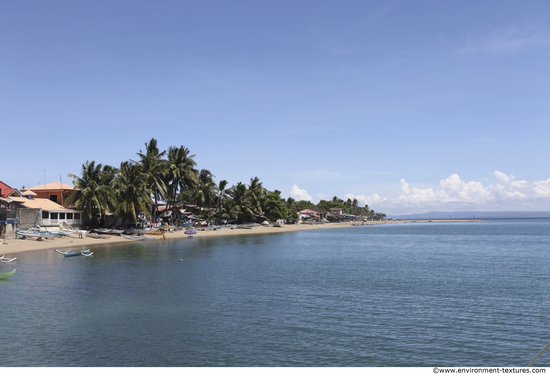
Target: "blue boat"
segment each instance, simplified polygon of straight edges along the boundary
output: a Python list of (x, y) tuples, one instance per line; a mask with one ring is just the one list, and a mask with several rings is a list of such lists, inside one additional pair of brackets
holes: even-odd
[(55, 249), (55, 251), (59, 253), (64, 255), (65, 257), (69, 257), (82, 255), (86, 256), (90, 256), (94, 253), (90, 253), (90, 250), (84, 250), (79, 252), (71, 251), (65, 251), (65, 252)]

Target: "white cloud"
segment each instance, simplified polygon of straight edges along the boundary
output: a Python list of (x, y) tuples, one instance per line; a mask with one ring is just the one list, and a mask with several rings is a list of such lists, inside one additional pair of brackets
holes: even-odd
[(403, 178), (400, 182), (401, 192), (398, 196), (390, 197), (385, 197), (375, 194), (370, 196), (349, 194), (345, 198), (356, 198), (360, 203), (367, 204), (373, 209), (393, 214), (426, 212), (431, 211), (468, 210), (550, 210), (550, 180), (534, 181), (517, 180), (513, 175), (508, 175), (498, 171), (492, 173), (495, 179), (485, 187), (481, 182), (475, 181), (466, 182), (461, 180), (458, 174), (453, 174), (439, 183), (440, 188), (419, 188), (411, 187)]
[(290, 197), (298, 201), (302, 200), (311, 201), (312, 197), (308, 194), (306, 190), (302, 189), (301, 189), (296, 185), (294, 185), (291, 190), (290, 193)]

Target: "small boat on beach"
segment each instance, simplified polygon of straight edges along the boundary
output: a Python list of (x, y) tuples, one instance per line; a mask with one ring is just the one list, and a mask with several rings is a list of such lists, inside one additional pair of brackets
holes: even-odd
[(32, 238), (43, 239), (52, 239), (56, 237), (57, 233), (53, 234), (53, 233), (27, 230), (23, 230), (18, 232), (18, 237), (22, 239)]
[(130, 240), (152, 240), (155, 238), (147, 237), (148, 236), (133, 235), (121, 234), (121, 236)]
[(107, 235), (103, 235), (96, 233), (88, 233), (87, 236), (88, 237), (99, 239), (106, 239), (110, 237)]
[(14, 273), (15, 275), (16, 269), (13, 270), (9, 272), (4, 273), (0, 273), (0, 279), (5, 279), (13, 275)]

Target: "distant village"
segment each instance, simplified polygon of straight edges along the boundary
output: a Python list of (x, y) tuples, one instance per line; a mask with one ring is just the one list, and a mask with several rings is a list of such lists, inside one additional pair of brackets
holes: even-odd
[[(32, 187), (24, 188), (20, 190), (0, 181), (0, 238), (14, 238), (18, 230), (24, 230), (40, 227), (47, 230), (60, 228), (89, 229), (91, 225), (106, 227), (136, 227), (177, 225), (181, 223), (192, 223), (198, 226), (205, 225), (234, 224), (237, 220), (215, 220), (211, 212), (205, 215), (204, 210), (211, 211), (215, 209), (201, 207), (189, 204), (174, 204), (168, 205), (164, 202), (152, 203), (151, 211), (156, 214), (148, 216), (142, 211), (136, 221), (127, 222), (109, 212), (99, 221), (95, 223), (72, 204), (68, 204), (70, 196), (78, 189), (72, 186), (59, 182), (52, 182)], [(272, 220), (257, 211), (254, 221), (259, 223), (280, 224), (290, 223), (294, 224), (378, 220), (385, 220), (385, 214), (357, 215), (343, 213), (343, 209), (339, 207), (326, 210), (316, 207), (310, 202), (301, 201), (296, 203), (301, 203), (309, 207), (299, 210), (294, 220)]]

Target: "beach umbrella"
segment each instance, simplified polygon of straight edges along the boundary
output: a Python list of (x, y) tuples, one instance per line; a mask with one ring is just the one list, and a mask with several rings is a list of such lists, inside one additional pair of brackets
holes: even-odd
[(197, 232), (191, 229), (184, 232), (186, 234), (196, 234)]

